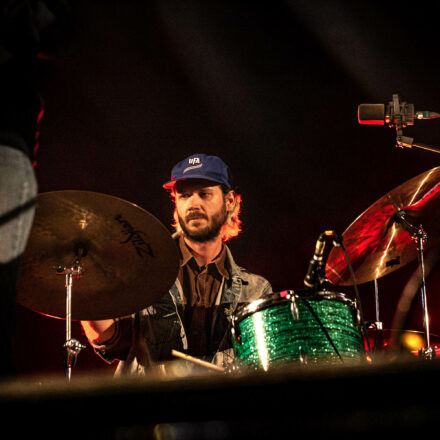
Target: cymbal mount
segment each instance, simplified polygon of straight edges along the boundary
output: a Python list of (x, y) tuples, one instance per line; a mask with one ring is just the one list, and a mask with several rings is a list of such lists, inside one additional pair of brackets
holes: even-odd
[(410, 221), (411, 217), (403, 210), (398, 210), (393, 216), (395, 221), (403, 224), (405, 228), (417, 244), (418, 247), (426, 244), (427, 240), (427, 235), (424, 230), (422, 225), (416, 226)]

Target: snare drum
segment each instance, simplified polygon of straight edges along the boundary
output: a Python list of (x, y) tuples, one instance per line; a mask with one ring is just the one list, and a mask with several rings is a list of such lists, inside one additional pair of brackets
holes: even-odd
[(311, 295), (309, 291), (284, 291), (239, 307), (232, 317), (232, 343), (237, 365), (267, 369), (273, 366), (292, 362), (308, 364), (354, 362), (365, 359), (364, 341), (362, 336), (358, 309), (355, 302), (347, 298), (344, 294), (327, 291), (315, 292)]

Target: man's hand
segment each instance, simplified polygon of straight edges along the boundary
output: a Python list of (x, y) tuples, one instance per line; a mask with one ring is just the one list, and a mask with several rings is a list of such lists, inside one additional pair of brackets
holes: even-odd
[(115, 329), (115, 321), (112, 319), (106, 319), (108, 320), (88, 321), (81, 321), (81, 324), (89, 341), (94, 344), (101, 344), (107, 341), (114, 335)]

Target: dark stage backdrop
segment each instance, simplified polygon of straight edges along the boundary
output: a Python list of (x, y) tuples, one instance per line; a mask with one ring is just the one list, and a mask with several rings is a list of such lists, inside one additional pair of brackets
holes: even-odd
[[(220, 155), (231, 167), (243, 199), (243, 233), (229, 244), (238, 263), (270, 280), (275, 290), (300, 289), (319, 234), (330, 227), (342, 233), (356, 217), (390, 190), (439, 164), (440, 156), (432, 152), (395, 148), (395, 133), (390, 127), (360, 126), (357, 122), (357, 105), (364, 102), (388, 103), (394, 92), (420, 110), (440, 111), (440, 66), (438, 61), (436, 12), (427, 5), (396, 8), (395, 3), (336, 1), (189, 1), (79, 0), (71, 2), (75, 35), (68, 51), (42, 63), (41, 80), (46, 112), (42, 123), (37, 172), (40, 192), (69, 189), (93, 191), (112, 195), (140, 205), (169, 227), (173, 208), (162, 185), (169, 177), (172, 164), (195, 152)], [(21, 374), (63, 374), (64, 321), (50, 318), (18, 306), (17, 329), (18, 361)], [(381, 315), (385, 328), (390, 328), (400, 294), (416, 265), (412, 263), (379, 280)], [(419, 121), (405, 132), (421, 142), (440, 146), (440, 121)], [(427, 285), (433, 333), (440, 333), (439, 284), (434, 273)], [(100, 371), (111, 374), (115, 366), (108, 366), (88, 348), (80, 353), (77, 372)], [(366, 319), (375, 320), (373, 282), (359, 286)], [(418, 331), (423, 329), (421, 313), (416, 306), (411, 326)], [(85, 343), (79, 324), (74, 322), (73, 336)], [(355, 297), (351, 287), (342, 290)]]

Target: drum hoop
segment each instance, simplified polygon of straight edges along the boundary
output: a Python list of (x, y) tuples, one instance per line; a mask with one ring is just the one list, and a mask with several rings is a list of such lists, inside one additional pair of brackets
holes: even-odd
[(349, 299), (344, 293), (325, 290), (316, 292), (310, 297), (310, 292), (304, 291), (298, 291), (288, 290), (285, 296), (280, 296), (280, 292), (275, 292), (245, 305), (241, 306), (239, 310), (236, 310), (232, 316), (234, 321), (240, 322), (247, 317), (256, 313), (264, 310), (272, 306), (279, 305), (288, 302), (293, 302), (292, 297), (296, 300), (301, 299), (306, 299), (312, 301), (320, 300), (324, 299), (337, 301), (348, 305), (353, 311), (357, 310), (356, 301)]

